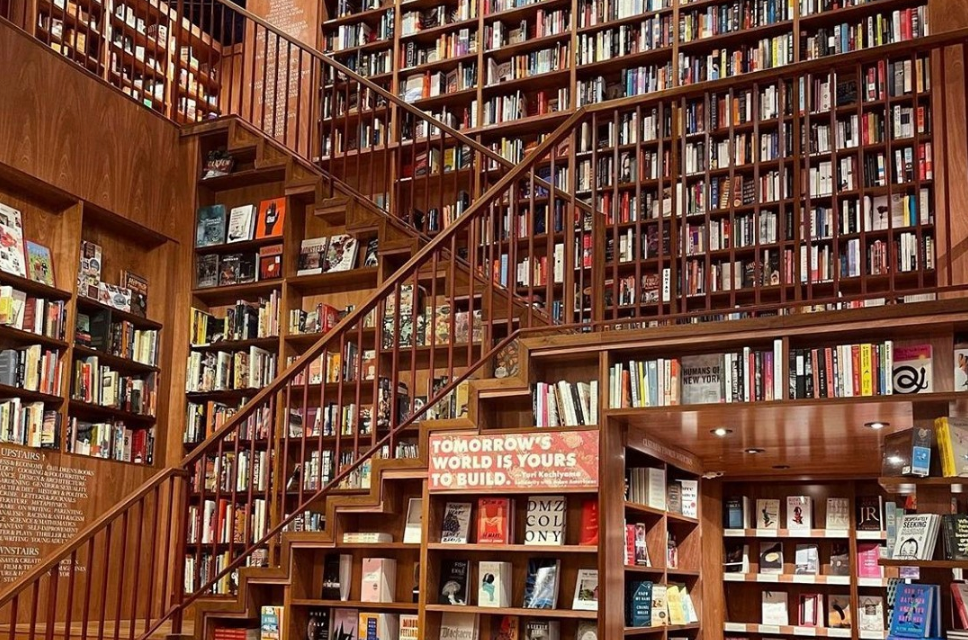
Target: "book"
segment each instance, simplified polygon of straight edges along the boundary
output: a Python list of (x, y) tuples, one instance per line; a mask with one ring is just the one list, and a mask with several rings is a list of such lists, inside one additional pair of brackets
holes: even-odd
[(897, 560), (932, 560), (941, 516), (937, 514), (906, 514), (899, 519), (895, 545), (890, 558)]
[(52, 255), (49, 247), (37, 243), (26, 239), (27, 272), (29, 279), (52, 287), (55, 286), (54, 266), (53, 265)]
[(680, 360), (681, 383), (681, 396), (682, 404), (713, 404), (725, 401), (724, 373), (723, 368), (723, 356), (719, 354), (684, 356)]
[(363, 558), (361, 565), (362, 570), (361, 591), (361, 602), (387, 603), (394, 601), (394, 593), (396, 582), (396, 560), (387, 558)]
[(329, 640), (330, 616), (330, 609), (323, 608), (317, 609), (309, 609), (306, 630), (306, 640)]
[(478, 636), (478, 615), (471, 613), (462, 613), (446, 612), (441, 615), (440, 630), (440, 640), (477, 640)]
[(356, 262), (358, 247), (358, 240), (353, 236), (346, 234), (333, 235), (329, 240), (327, 251), (327, 271), (336, 272), (353, 270), (356, 266)]
[(297, 264), (297, 276), (313, 275), (323, 273), (326, 269), (326, 263), (328, 243), (328, 238), (324, 237), (308, 238), (301, 241), (299, 254)]
[(831, 548), (829, 575), (850, 576), (850, 563), (849, 550), (846, 543), (838, 542), (833, 542)]
[(944, 541), (945, 558), (951, 560), (956, 560), (963, 561), (968, 560), (968, 515), (964, 514), (946, 514), (942, 516), (942, 522)]
[(284, 607), (267, 605), (261, 607), (260, 634), (261, 640), (280, 640), (283, 623)]
[(928, 344), (913, 346), (895, 346), (893, 350), (893, 392), (899, 394), (910, 394), (929, 393), (933, 392), (933, 384), (932, 345)]
[(960, 347), (954, 348), (954, 391), (968, 391), (968, 348)]
[(794, 573), (797, 575), (819, 575), (819, 553), (817, 544), (797, 544), (795, 550), (795, 566)]
[(526, 624), (524, 630), (524, 640), (562, 640), (560, 636), (560, 622), (553, 620), (529, 620)]
[(353, 563), (353, 558), (351, 554), (327, 553), (324, 558), (323, 567), (323, 577), (321, 598), (327, 600), (338, 600), (345, 601), (349, 600)]
[(214, 287), (218, 285), (219, 268), (219, 256), (216, 254), (207, 254), (196, 257), (196, 288), (202, 288)]
[(882, 447), (882, 475), (887, 476), (913, 475), (923, 477), (929, 475), (931, 468), (931, 451), (934, 445), (934, 429), (927, 427), (916, 427), (904, 431), (888, 434), (885, 438)]
[(756, 529), (777, 530), (779, 527), (780, 500), (776, 499), (757, 499), (756, 504), (757, 522)]
[(907, 638), (925, 638), (942, 637), (941, 618), (940, 586), (936, 585), (922, 584), (899, 584), (896, 589), (894, 606), (891, 617), (889, 629), (889, 635)]
[(462, 503), (448, 502), (445, 506), (443, 517), (441, 524), (441, 542), (449, 544), (465, 544), (469, 542), (469, 535), (472, 505), (471, 503)]
[(283, 244), (275, 244), (261, 247), (260, 246), (258, 255), (259, 263), (259, 280), (263, 281), (275, 279), (282, 277), (282, 258)]
[(477, 533), (477, 543), (482, 544), (497, 544), (506, 545), (512, 543), (513, 521), (513, 500), (509, 498), (480, 498), (478, 502)]
[(724, 573), (749, 573), (750, 568), (749, 563), (749, 545), (740, 543), (730, 543), (726, 545), (724, 556)]
[(507, 608), (511, 606), (512, 566), (511, 562), (491, 561), (481, 561), (478, 565), (478, 584), (477, 605), (483, 607)]
[(596, 623), (592, 621), (579, 621), (576, 631), (575, 640), (598, 640), (598, 628)]
[(936, 419), (934, 424), (938, 446), (939, 457), (941, 461), (942, 473), (943, 477), (968, 477), (968, 419), (952, 417), (944, 417)]
[(197, 212), (196, 242), (195, 246), (199, 248), (223, 244), (225, 240), (226, 228), (226, 213), (225, 206), (221, 204), (200, 207)]
[(492, 632), (490, 640), (520, 640), (520, 631), (519, 618), (516, 616), (509, 616), (505, 615), (496, 620), (496, 622), (492, 622)]
[(880, 545), (876, 543), (866, 542), (858, 542), (857, 549), (857, 576), (863, 578), (878, 578), (882, 577), (882, 570), (878, 563), (880, 556)]
[(798, 626), (811, 627), (823, 626), (820, 619), (823, 609), (823, 597), (819, 594), (799, 594), (798, 599)]
[(631, 627), (652, 627), (651, 615), (652, 609), (652, 592), (653, 582), (644, 580), (626, 580), (625, 612), (625, 625)]
[(786, 528), (790, 530), (804, 531), (812, 529), (812, 499), (808, 496), (788, 496), (786, 502)]
[(692, 518), (698, 518), (699, 499), (698, 490), (698, 480), (678, 480), (675, 484), (681, 485), (681, 504), (682, 508), (681, 515)]
[(855, 499), (856, 509), (856, 528), (860, 531), (883, 531), (883, 502), (881, 496), (860, 496)]
[(544, 558), (529, 558), (522, 608), (552, 609), (556, 608), (559, 584), (560, 568), (560, 561), (556, 559)]
[(777, 591), (767, 590), (762, 592), (761, 599), (761, 614), (762, 616), (761, 623), (765, 625), (774, 625), (785, 626), (789, 624), (788, 600), (788, 594), (784, 591)]
[(402, 541), (409, 544), (420, 544), (422, 535), (422, 498), (414, 497), (409, 499), (404, 531)]
[(565, 496), (533, 496), (528, 498), (526, 516), (525, 545), (563, 545), (566, 521), (566, 508), (567, 502)]
[(724, 528), (729, 529), (743, 529), (750, 528), (750, 511), (749, 498), (743, 496), (738, 497), (729, 497), (725, 499), (724, 518)]
[[(80, 295), (97, 300), (99, 287), (101, 283), (102, 261), (102, 251), (101, 246), (93, 242), (82, 240), (81, 244), (80, 261), (77, 282), (77, 290)], [(217, 266), (217, 256), (203, 256), (214, 258)]]
[(582, 509), (581, 530), (579, 542), (580, 545), (594, 546), (598, 544), (599, 538), (599, 527), (598, 500), (594, 498), (590, 498), (582, 501)]
[(669, 618), (667, 600), (667, 585), (661, 584), (652, 584), (652, 591), (651, 616), (651, 627), (664, 626), (670, 625)]
[(126, 270), (122, 270), (120, 276), (120, 284), (121, 288), (128, 289), (131, 293), (130, 309), (133, 314), (142, 318), (147, 318), (148, 299), (148, 282), (146, 278)]
[(229, 213), (226, 243), (234, 243), (248, 241), (253, 239), (255, 229), (256, 209), (251, 203), (231, 208)]
[(579, 569), (577, 576), (572, 609), (577, 610), (598, 611), (598, 571), (595, 569)]
[(256, 238), (282, 237), (286, 211), (286, 200), (284, 197), (265, 200), (260, 203), (259, 208), (256, 226)]
[(759, 569), (759, 573), (775, 574), (779, 574), (783, 573), (783, 544), (780, 542), (760, 542)]
[(827, 600), (827, 627), (834, 628), (847, 629), (851, 628), (851, 612), (850, 595), (845, 595), (829, 594)]
[(882, 596), (862, 595), (859, 596), (857, 612), (857, 619), (858, 627), (861, 631), (878, 632), (884, 632), (884, 601)]
[(950, 588), (952, 595), (952, 600), (953, 608), (957, 613), (961, 628), (968, 628), (968, 583), (960, 582), (950, 582)]
[(398, 636), (398, 640), (422, 640), (419, 628), (419, 617), (415, 614), (400, 614), (399, 619)]
[(356, 609), (349, 609), (337, 608), (333, 610), (331, 618), (330, 637), (333, 640), (358, 640), (359, 611)]
[(468, 600), (469, 563), (465, 560), (444, 559), (440, 565), (438, 603), (449, 605), (466, 605)]
[(378, 251), (379, 247), (379, 238), (373, 238), (368, 242), (363, 262), (363, 267), (376, 267), (379, 263), (379, 255)]
[(361, 640), (397, 640), (397, 635), (399, 624), (396, 614), (368, 612), (360, 612), (359, 616), (358, 631)]
[(12, 207), (0, 203), (0, 271), (22, 277), (28, 277), (27, 262), (24, 240), (24, 230), (22, 220), (21, 211)]
[(850, 526), (849, 505), (849, 499), (845, 498), (834, 498), (832, 497), (827, 499), (825, 528), (829, 530), (848, 530)]

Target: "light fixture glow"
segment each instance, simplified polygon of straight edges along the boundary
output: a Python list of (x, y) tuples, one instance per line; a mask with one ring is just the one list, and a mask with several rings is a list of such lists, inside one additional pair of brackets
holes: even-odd
[(873, 430), (877, 431), (889, 426), (889, 423), (878, 421), (871, 422), (865, 423), (865, 426)]
[(724, 427), (721, 427), (710, 430), (710, 433), (719, 437), (725, 437), (734, 432), (732, 430)]
[(744, 452), (748, 454), (756, 454), (763, 453), (765, 450), (761, 448), (757, 448), (753, 447), (751, 448), (747, 448)]

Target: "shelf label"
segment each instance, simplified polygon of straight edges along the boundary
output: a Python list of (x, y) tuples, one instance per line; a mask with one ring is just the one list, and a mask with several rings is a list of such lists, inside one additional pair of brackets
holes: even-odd
[(795, 583), (812, 584), (816, 583), (816, 576), (812, 575), (793, 575), (792, 580)]
[(724, 529), (724, 537), (745, 537), (745, 529)]
[(759, 627), (759, 634), (780, 634), (780, 625), (764, 625), (760, 624)]
[(829, 638), (830, 637), (848, 638), (852, 635), (850, 629), (832, 628), (827, 628), (826, 632)]
[(775, 583), (779, 582), (779, 575), (758, 573), (756, 576), (756, 582)]
[(879, 578), (858, 578), (858, 586), (867, 587), (879, 587), (883, 586), (883, 579)]
[(803, 636), (817, 636), (817, 631), (816, 627), (796, 626), (793, 630), (794, 635)]
[(724, 625), (724, 631), (729, 632), (734, 632), (745, 633), (747, 629), (747, 624), (743, 623), (726, 622)]
[(599, 434), (597, 430), (578, 431), (552, 431), (523, 434), (474, 435), (436, 433), (430, 436), (429, 490), (433, 491), (543, 489), (554, 491), (575, 490), (598, 490)]
[(848, 538), (848, 531), (841, 529), (827, 529), (823, 531), (822, 529), (824, 537), (831, 538)]
[(755, 536), (763, 538), (778, 538), (778, 530), (761, 529), (757, 529)]

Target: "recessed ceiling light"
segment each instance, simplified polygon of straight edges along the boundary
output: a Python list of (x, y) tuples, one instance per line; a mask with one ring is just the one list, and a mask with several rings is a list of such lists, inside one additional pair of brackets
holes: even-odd
[(733, 433), (732, 430), (724, 427), (721, 427), (710, 430), (710, 433), (719, 437), (725, 437)]
[(743, 451), (748, 454), (756, 454), (763, 453), (765, 450), (761, 448), (748, 448)]
[(867, 422), (864, 426), (874, 430), (880, 430), (890, 425), (887, 422), (875, 421), (872, 422)]
[(786, 470), (790, 469), (790, 465), (785, 465), (782, 464), (778, 465), (773, 465), (772, 469), (777, 470)]

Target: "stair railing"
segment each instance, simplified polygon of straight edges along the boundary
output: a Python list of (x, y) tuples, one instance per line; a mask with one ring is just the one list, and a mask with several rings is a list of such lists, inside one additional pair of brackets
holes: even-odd
[[(560, 326), (588, 324), (590, 317), (580, 291), (590, 285), (590, 263), (581, 263), (592, 221), (571, 195), (563, 195), (567, 174), (559, 144), (572, 138), (576, 113), (478, 200), (465, 215), (445, 229), (390, 276), (373, 295), (292, 363), (174, 468), (160, 473), (0, 595), (0, 619), (10, 621), (9, 637), (104, 636), (144, 638), (159, 630), (179, 634), (185, 609), (202, 597), (233, 592), (239, 570), (246, 566), (278, 566), (281, 532), (312, 526), (328, 496), (364, 492), (373, 459), (415, 457), (420, 419), (460, 416), (466, 409), (462, 381), (482, 371), (522, 330), (549, 327), (553, 315)], [(542, 269), (540, 257), (559, 255), (557, 274)], [(533, 229), (547, 229), (546, 240), (535, 241)], [(540, 186), (549, 177), (559, 188)]]

